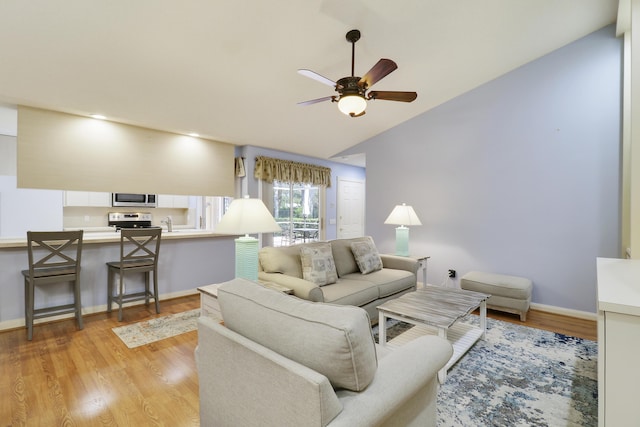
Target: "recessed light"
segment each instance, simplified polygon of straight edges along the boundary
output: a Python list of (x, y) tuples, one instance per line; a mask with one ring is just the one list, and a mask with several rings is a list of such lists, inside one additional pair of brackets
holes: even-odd
[(98, 119), (102, 120), (106, 119), (106, 116), (99, 114), (91, 114), (91, 117), (95, 119)]
[(201, 136), (197, 133), (188, 133), (188, 136), (194, 137), (198, 137)]

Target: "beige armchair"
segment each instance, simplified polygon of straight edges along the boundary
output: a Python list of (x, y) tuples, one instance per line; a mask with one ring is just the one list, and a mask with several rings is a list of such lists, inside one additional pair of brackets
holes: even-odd
[(199, 343), (195, 353), (199, 377), (201, 426), (230, 426), (349, 426), (436, 426), (437, 373), (451, 357), (452, 347), (446, 340), (433, 336), (421, 337), (395, 350), (383, 349), (375, 345), (367, 313), (358, 307), (311, 302), (288, 296), (243, 279), (236, 279), (221, 286), (217, 292), (225, 326), (211, 318), (201, 317), (199, 321)]

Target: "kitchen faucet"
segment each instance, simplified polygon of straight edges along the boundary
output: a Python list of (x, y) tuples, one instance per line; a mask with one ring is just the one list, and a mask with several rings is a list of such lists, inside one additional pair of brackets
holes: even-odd
[(167, 230), (168, 232), (172, 232), (172, 218), (171, 216), (167, 216), (164, 220), (161, 221), (162, 224), (166, 224), (167, 226)]

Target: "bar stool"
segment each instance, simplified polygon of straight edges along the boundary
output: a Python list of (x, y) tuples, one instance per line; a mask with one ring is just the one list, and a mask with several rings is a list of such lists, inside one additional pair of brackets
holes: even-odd
[[(162, 228), (158, 227), (151, 228), (124, 228), (120, 230), (121, 235), (120, 244), (120, 261), (106, 262), (108, 269), (108, 289), (107, 312), (112, 312), (112, 303), (116, 303), (119, 307), (117, 320), (122, 321), (122, 312), (123, 304), (144, 299), (148, 306), (150, 298), (154, 298), (156, 313), (160, 313), (159, 304), (157, 270)], [(124, 278), (126, 274), (143, 272), (145, 276), (145, 291), (139, 292), (125, 293), (124, 284)], [(119, 274), (119, 287), (114, 295), (114, 274)], [(153, 291), (150, 290), (150, 275), (153, 271)]]
[[(25, 319), (28, 340), (32, 340), (34, 319), (70, 313), (75, 313), (79, 329), (83, 329), (83, 322), (81, 309), (80, 270), (83, 236), (83, 230), (77, 231), (27, 232), (27, 241), (29, 269), (22, 271), (25, 287)], [(65, 304), (35, 309), (34, 295), (35, 291), (35, 286), (52, 284), (62, 282), (72, 282), (74, 302), (69, 304)]]

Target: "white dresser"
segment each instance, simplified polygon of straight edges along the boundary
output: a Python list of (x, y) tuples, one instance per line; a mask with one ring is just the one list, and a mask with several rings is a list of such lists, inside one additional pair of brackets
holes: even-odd
[(640, 422), (640, 409), (637, 392), (640, 385), (640, 260), (597, 258), (598, 300), (598, 414), (599, 426), (619, 427), (630, 426), (638, 426)]

